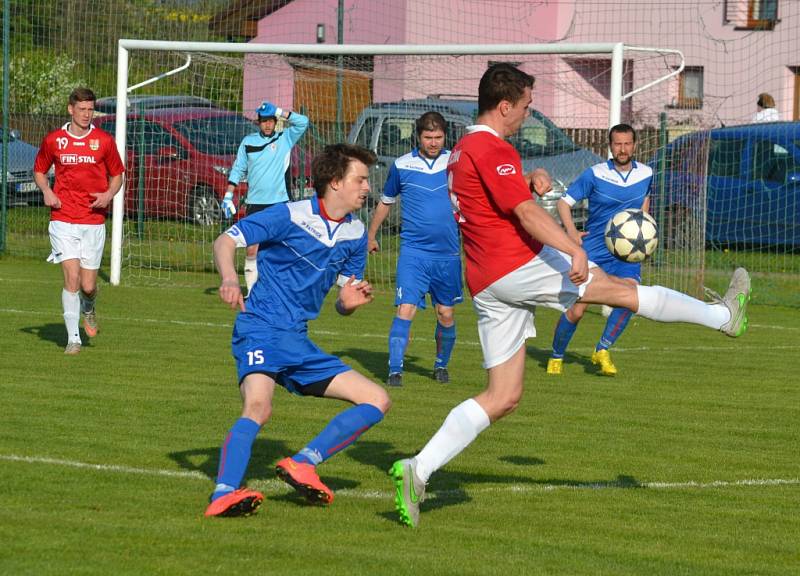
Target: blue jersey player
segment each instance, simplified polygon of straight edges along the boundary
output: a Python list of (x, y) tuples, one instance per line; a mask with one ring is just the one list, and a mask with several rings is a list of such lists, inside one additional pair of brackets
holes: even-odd
[[(246, 199), (247, 214), (251, 215), (275, 204), (288, 202), (289, 198), (286, 185), (286, 172), (290, 164), (291, 150), (304, 134), (309, 124), (309, 119), (300, 113), (282, 109), (272, 103), (265, 101), (256, 110), (259, 130), (244, 137), (239, 146), (235, 160), (228, 177), (228, 185), (222, 205), (227, 217), (233, 216), (236, 211), (233, 201), (233, 191), (240, 182), (246, 179), (248, 186)], [(258, 245), (248, 246), (245, 259), (244, 274), (248, 293), (259, 277), (256, 256)], [(284, 120), (288, 126), (284, 130), (276, 131), (278, 117)]]
[(459, 234), (447, 186), (447, 164), (451, 153), (444, 149), (446, 126), (446, 120), (438, 112), (426, 112), (416, 122), (417, 148), (395, 160), (391, 167), (381, 199), (373, 214), (369, 229), (369, 252), (380, 250), (375, 235), (397, 199), (401, 197), (401, 247), (397, 265), (395, 302), (397, 312), (389, 332), (389, 374), (387, 385), (402, 386), (403, 358), (408, 343), (411, 324), (418, 307), (425, 308), (425, 295), (429, 293), (437, 315), (437, 325), (435, 329), (436, 356), (433, 372), (434, 379), (442, 383), (450, 382), (447, 365), (456, 340), (454, 306), (463, 300)]
[[(362, 208), (369, 192), (369, 167), (376, 160), (373, 153), (359, 146), (339, 144), (329, 146), (314, 159), (312, 169), (317, 197), (273, 207), (243, 219), (218, 237), (214, 244), (214, 259), (221, 277), (220, 298), (234, 309), (240, 309), (233, 329), (232, 350), (237, 366), (237, 380), (243, 402), (242, 415), (232, 426), (221, 447), (217, 483), (205, 516), (239, 516), (253, 513), (264, 499), (261, 493), (241, 486), (255, 437), (271, 415), (273, 394), (276, 384), (295, 394), (344, 400), (354, 405), (335, 416), (327, 426), (299, 452), (278, 462), (275, 473), (313, 503), (327, 505), (333, 501), (333, 493), (315, 473), (318, 465), (354, 442), (363, 433), (382, 420), (391, 403), (385, 389), (343, 363), (338, 357), (325, 353), (308, 338), (307, 322), (317, 317), (326, 294), (335, 283), (340, 287), (335, 309), (344, 316), (372, 300), (372, 287), (362, 279), (365, 265), (367, 240), (364, 224), (351, 213)], [(235, 249), (258, 244), (258, 264), (261, 274), (245, 304), (235, 268)]]
[[(605, 245), (604, 232), (608, 221), (619, 211), (631, 208), (649, 210), (652, 171), (650, 167), (636, 162), (633, 158), (636, 148), (636, 134), (633, 128), (626, 124), (618, 124), (609, 130), (609, 146), (612, 158), (605, 162), (596, 164), (582, 173), (559, 201), (557, 207), (567, 234), (584, 248), (590, 260), (606, 272), (634, 285), (641, 284), (641, 265), (637, 263), (626, 263), (614, 257)], [(629, 322), (632, 312), (625, 308), (614, 308), (607, 319), (605, 328), (591, 358), (592, 363), (599, 365), (602, 375), (613, 376), (618, 372), (608, 350), (617, 340)], [(587, 304), (578, 302), (561, 315), (555, 330), (552, 355), (548, 362), (547, 374), (561, 374), (563, 369), (563, 357), (579, 322), (586, 310)], [(588, 199), (589, 209), (586, 232), (581, 233), (577, 230), (571, 217), (571, 206), (583, 199)]]

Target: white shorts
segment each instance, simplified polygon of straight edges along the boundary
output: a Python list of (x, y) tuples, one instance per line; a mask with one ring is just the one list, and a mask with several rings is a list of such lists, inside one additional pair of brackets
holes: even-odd
[(60, 263), (66, 260), (79, 259), (81, 268), (88, 269), (99, 269), (101, 264), (106, 232), (104, 224), (75, 224), (59, 221), (50, 221), (49, 226), (49, 233), (51, 245), (51, 253), (47, 261), (53, 263)]
[(527, 338), (535, 337), (534, 315), (536, 306), (540, 305), (564, 311), (576, 302), (592, 279), (591, 273), (584, 284), (577, 286), (571, 282), (568, 275), (571, 265), (571, 257), (546, 245), (536, 257), (498, 280), (473, 297), (473, 305), (478, 318), (478, 331), (484, 358), (484, 367), (488, 369), (503, 363), (513, 356), (524, 344)]

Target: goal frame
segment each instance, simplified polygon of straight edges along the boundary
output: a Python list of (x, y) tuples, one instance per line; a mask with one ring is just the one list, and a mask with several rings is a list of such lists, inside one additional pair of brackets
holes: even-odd
[[(609, 54), (611, 58), (611, 70), (608, 127), (619, 123), (623, 101), (638, 93), (681, 73), (685, 64), (683, 55), (679, 50), (628, 46), (621, 42), (613, 43), (498, 44), (428, 45), (380, 45), (368, 44), (344, 45), (229, 43), (120, 39), (118, 45), (116, 96), (117, 110), (126, 110), (128, 94), (137, 88), (177, 72), (179, 68), (133, 86), (128, 86), (128, 74), (131, 51), (168, 51), (188, 53), (198, 52), (248, 53), (287, 55), (326, 55), (333, 56), (356, 55), (383, 56), (399, 55), (434, 56), (533, 54)], [(679, 64), (669, 73), (627, 93), (623, 94), (623, 71), (625, 51), (644, 51), (678, 56)], [(125, 181), (113, 201), (110, 282), (113, 286), (119, 285), (121, 279), (124, 208), (124, 196), (127, 192)], [(121, 157), (126, 163), (127, 114), (117, 113), (115, 139)]]

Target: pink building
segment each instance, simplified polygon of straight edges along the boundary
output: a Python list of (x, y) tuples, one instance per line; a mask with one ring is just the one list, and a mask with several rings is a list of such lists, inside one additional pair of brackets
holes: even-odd
[[(651, 0), (569, 0), (530, 2), (499, 0), (441, 0), (437, 3), (409, 0), (343, 1), (344, 44), (407, 44), (624, 43), (628, 46), (667, 48), (683, 52), (686, 69), (678, 76), (633, 96), (623, 104), (622, 118), (639, 126), (656, 124), (660, 112), (666, 112), (671, 123), (695, 127), (749, 122), (755, 112), (757, 95), (765, 91), (773, 96), (782, 120), (800, 119), (800, 2), (785, 0), (700, 0), (692, 3)], [(610, 56), (540, 56), (530, 59), (507, 55), (461, 59), (455, 72), (452, 64), (415, 58), (405, 59), (370, 57), (347, 59), (346, 68), (362, 67), (363, 73), (348, 75), (345, 81), (349, 102), (346, 121), (368, 102), (424, 97), (431, 94), (476, 95), (478, 78), (489, 61), (514, 60), (537, 77), (534, 105), (563, 126), (595, 128), (607, 126), (610, 71)], [(273, 100), (284, 106), (317, 106), (316, 114), (329, 118), (334, 105), (324, 99), (333, 97), (334, 66), (330, 60), (318, 60), (318, 64), (274, 58), (248, 57), (245, 73), (245, 110), (254, 109), (263, 98)], [(276, 3), (276, 8), (258, 21), (256, 43), (337, 44), (338, 0), (296, 0)], [(671, 72), (680, 60), (675, 57), (626, 50), (624, 93)]]

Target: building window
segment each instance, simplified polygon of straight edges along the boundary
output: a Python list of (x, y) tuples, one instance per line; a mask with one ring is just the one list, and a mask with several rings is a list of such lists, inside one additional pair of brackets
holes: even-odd
[(678, 93), (672, 107), (686, 109), (701, 109), (703, 105), (703, 66), (686, 66), (678, 78)]
[(778, 21), (778, 0), (726, 0), (724, 6), (724, 24), (731, 23), (735, 25), (735, 29), (744, 30), (773, 30), (775, 25)]

